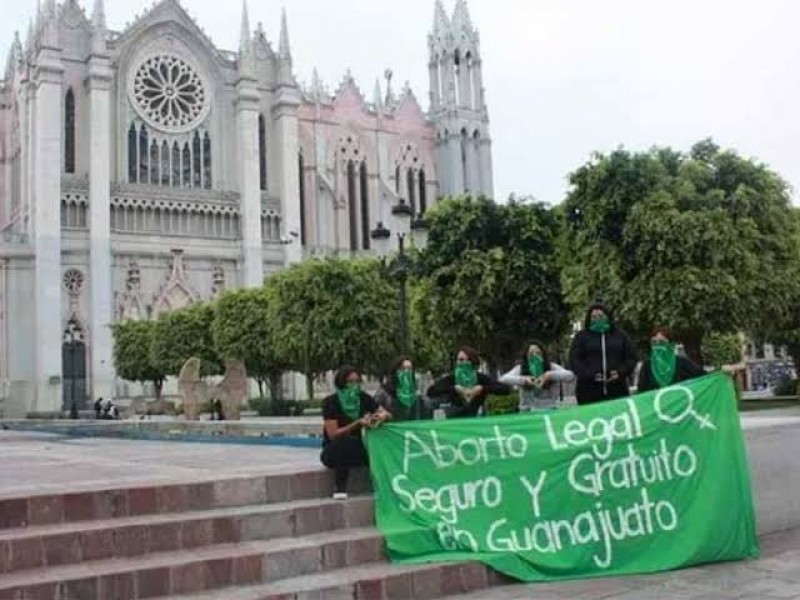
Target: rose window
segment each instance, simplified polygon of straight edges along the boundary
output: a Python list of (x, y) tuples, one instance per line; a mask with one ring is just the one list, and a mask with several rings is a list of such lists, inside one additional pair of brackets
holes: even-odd
[(159, 55), (147, 59), (136, 72), (134, 77), (132, 94), (139, 111), (153, 126), (166, 130), (177, 131), (187, 129), (203, 117), (207, 106), (207, 95), (205, 86), (200, 76), (192, 66), (181, 58), (165, 55)]

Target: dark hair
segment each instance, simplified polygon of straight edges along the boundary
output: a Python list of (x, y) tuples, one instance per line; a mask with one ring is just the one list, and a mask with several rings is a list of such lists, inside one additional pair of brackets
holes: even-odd
[(392, 360), (387, 371), (384, 376), (382, 384), (383, 387), (390, 395), (395, 396), (396, 392), (396, 374), (400, 369), (404, 361), (410, 361), (413, 368), (414, 362), (410, 356), (402, 355)]
[(650, 334), (650, 338), (652, 338), (659, 334), (660, 334), (669, 340), (673, 342), (672, 332), (668, 326), (658, 326), (654, 327)]
[(591, 325), (591, 313), (595, 310), (600, 310), (604, 312), (609, 321), (612, 330), (616, 329), (613, 315), (609, 307), (601, 302), (595, 302), (589, 306), (585, 314), (584, 325), (584, 329), (589, 330)]
[(349, 376), (353, 373), (357, 373), (361, 378), (361, 374), (360, 370), (353, 366), (342, 366), (337, 372), (334, 378), (334, 384), (336, 388), (340, 390), (345, 388), (347, 385)]
[(477, 368), (480, 366), (480, 356), (477, 350), (469, 346), (464, 345), (464, 346), (459, 347), (454, 356), (454, 362), (457, 362), (457, 358), (458, 354), (462, 352), (466, 354), (470, 362)]
[(521, 355), (520, 374), (524, 376), (530, 376), (530, 371), (528, 363), (528, 350), (531, 345), (537, 345), (540, 349), (544, 364), (545, 371), (550, 371), (551, 365), (546, 347), (539, 340), (531, 340), (526, 344), (522, 350)]

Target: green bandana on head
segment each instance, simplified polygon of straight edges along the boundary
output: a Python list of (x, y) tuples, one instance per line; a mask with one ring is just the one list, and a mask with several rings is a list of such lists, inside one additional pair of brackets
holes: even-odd
[(529, 372), (532, 377), (537, 378), (543, 375), (544, 371), (544, 361), (542, 355), (533, 355), (528, 357), (528, 364)]
[(338, 390), (337, 394), (343, 413), (350, 419), (354, 421), (360, 418), (361, 414), (361, 389), (360, 384), (354, 383), (348, 383), (344, 389)]
[(398, 401), (409, 409), (414, 404), (416, 396), (416, 390), (414, 374), (412, 370), (399, 370), (396, 375), (396, 396)]
[(467, 388), (475, 387), (477, 383), (477, 373), (474, 365), (470, 362), (465, 362), (463, 363), (457, 363), (455, 370), (455, 381), (456, 385)]
[(609, 319), (605, 314), (596, 320), (590, 323), (590, 331), (597, 333), (606, 333), (611, 329), (611, 324)]
[(660, 388), (671, 385), (674, 381), (676, 369), (676, 363), (675, 344), (666, 341), (651, 343), (650, 369), (653, 378)]

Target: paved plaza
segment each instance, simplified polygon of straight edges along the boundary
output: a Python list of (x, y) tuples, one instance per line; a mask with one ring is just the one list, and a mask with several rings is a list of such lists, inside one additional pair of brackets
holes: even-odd
[[(59, 435), (0, 430), (0, 498), (54, 492), (91, 490), (110, 486), (123, 487), (151, 483), (191, 482), (314, 470), (319, 468), (317, 449), (250, 445), (137, 441), (95, 438), (72, 438)], [(664, 574), (579, 581), (556, 584), (500, 587), (459, 597), (496, 600), (597, 599), (645, 600), (661, 598), (690, 599), (800, 599), (800, 530), (793, 516), (766, 520), (760, 512), (760, 531), (768, 531), (761, 538), (762, 556), (759, 560), (703, 566)], [(800, 418), (797, 412), (783, 412), (747, 414), (742, 419), (750, 447), (768, 448), (770, 453), (797, 456), (800, 443), (796, 434)], [(771, 503), (776, 477), (797, 478), (786, 470), (771, 472), (771, 463), (762, 451), (751, 451), (756, 499)], [(782, 499), (787, 505), (798, 505), (797, 492)]]

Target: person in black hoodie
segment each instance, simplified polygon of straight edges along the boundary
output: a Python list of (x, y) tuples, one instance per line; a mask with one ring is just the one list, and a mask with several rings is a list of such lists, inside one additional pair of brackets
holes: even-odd
[(480, 358), (476, 350), (463, 345), (456, 354), (456, 363), (453, 372), (442, 377), (427, 389), (427, 396), (432, 399), (437, 398), (450, 402), (451, 408), (448, 412), (448, 418), (477, 416), (488, 395), (508, 395), (511, 391), (510, 387), (500, 383), (485, 374), (478, 371), (480, 364)]
[(645, 392), (669, 386), (675, 383), (705, 375), (704, 369), (685, 357), (677, 355), (670, 331), (665, 327), (658, 327), (653, 330), (651, 337), (651, 350), (648, 359), (644, 361), (640, 369), (637, 385), (637, 392)]
[(576, 334), (572, 341), (569, 358), (569, 367), (577, 377), (576, 395), (579, 406), (619, 398), (629, 395), (627, 380), (633, 373), (637, 360), (633, 347), (627, 335), (614, 324), (609, 312), (603, 304), (595, 303), (587, 311), (583, 329)]
[(381, 386), (375, 394), (375, 402), (391, 413), (393, 421), (419, 420), (429, 418), (429, 412), (417, 388), (417, 382), (413, 362), (408, 356), (401, 356), (393, 361), (388, 372), (383, 379)]

